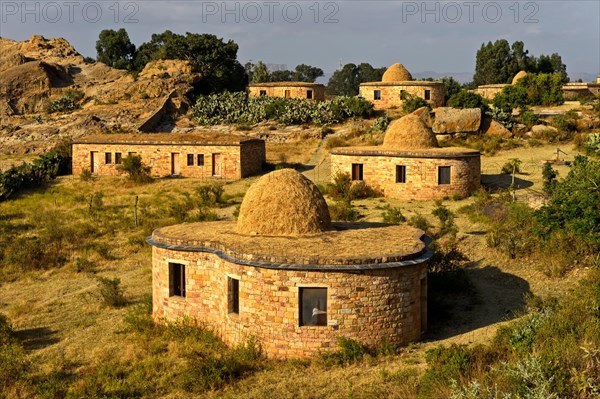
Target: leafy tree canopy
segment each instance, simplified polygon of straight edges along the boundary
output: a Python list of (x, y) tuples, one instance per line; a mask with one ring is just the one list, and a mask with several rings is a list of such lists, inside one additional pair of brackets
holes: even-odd
[(345, 65), (340, 69), (334, 72), (328, 83), (327, 88), (327, 93), (338, 95), (353, 96), (358, 94), (360, 83), (376, 81), (380, 81), (386, 69), (385, 67), (379, 68), (373, 68), (369, 63), (362, 63), (358, 65), (350, 63)]
[(122, 28), (117, 31), (109, 29), (102, 30), (96, 43), (97, 60), (106, 64), (114, 68), (130, 70), (133, 66), (133, 60), (135, 56), (136, 49), (134, 44), (132, 44), (125, 29)]

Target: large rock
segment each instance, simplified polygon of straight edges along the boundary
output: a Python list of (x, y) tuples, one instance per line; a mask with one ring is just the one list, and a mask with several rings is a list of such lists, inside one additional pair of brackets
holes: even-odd
[(547, 133), (558, 133), (558, 129), (554, 127), (550, 126), (542, 125), (535, 125), (531, 128), (531, 132), (532, 132), (534, 136), (543, 135)]
[(422, 107), (412, 112), (412, 114), (418, 116), (425, 123), (427, 127), (431, 128), (433, 123), (433, 121), (431, 115), (431, 109), (428, 107)]
[(470, 133), (478, 132), (480, 128), (482, 116), (481, 109), (477, 108), (459, 109), (448, 107), (441, 107), (434, 109), (435, 117), (432, 127), (433, 132), (437, 134)]
[(503, 137), (511, 137), (513, 134), (500, 123), (490, 118), (484, 118), (484, 119), (481, 125), (481, 130), (483, 134), (500, 136)]

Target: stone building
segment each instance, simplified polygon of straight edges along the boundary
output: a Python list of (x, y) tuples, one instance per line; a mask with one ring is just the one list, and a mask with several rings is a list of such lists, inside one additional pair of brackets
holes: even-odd
[(475, 89), (471, 91), (489, 100), (493, 100), (496, 95), (500, 92), (507, 86), (516, 84), (517, 81), (527, 75), (526, 71), (521, 70), (514, 76), (510, 84), (506, 83), (494, 84), (483, 85), (479, 86)]
[(379, 146), (353, 147), (342, 147), (330, 149), (332, 176), (339, 172), (350, 174), (353, 181), (362, 181), (371, 186), (380, 189), (386, 197), (402, 199), (414, 199), (423, 200), (457, 196), (462, 198), (468, 196), (480, 186), (480, 152), (466, 148), (452, 147), (439, 147), (436, 137), (420, 117), (414, 114), (410, 114), (390, 123), (385, 135), (383, 145)]
[(121, 174), (117, 169), (123, 158), (129, 155), (140, 155), (142, 162), (151, 167), (151, 175), (156, 176), (215, 177), (227, 179), (238, 179), (259, 173), (265, 160), (265, 144), (263, 140), (246, 138), (241, 136), (209, 133), (187, 134), (165, 134), (108, 134), (89, 136), (73, 142), (73, 154), (72, 167), (74, 175), (79, 175), (86, 169), (97, 175), (112, 176)]
[(156, 320), (169, 322), (189, 317), (214, 330), (227, 344), (237, 344), (252, 336), (259, 340), (264, 351), (270, 357), (301, 357), (315, 355), (318, 351), (336, 347), (337, 337), (344, 336), (372, 345), (384, 340), (400, 346), (419, 339), (427, 326), (427, 261), (432, 254), (427, 246), (428, 240), (421, 230), (405, 225), (386, 225), (378, 223), (331, 223), (327, 204), (315, 184), (293, 169), (283, 169), (265, 175), (250, 187), (241, 205), (238, 222), (222, 221), (177, 225), (158, 229), (146, 240), (152, 247), (153, 315)]
[(599, 76), (596, 83), (590, 82), (589, 83), (583, 82), (576, 82), (566, 83), (562, 88), (563, 96), (565, 100), (570, 101), (578, 100), (583, 99), (592, 99), (595, 97), (600, 96), (600, 76)]
[(403, 103), (400, 93), (404, 92), (425, 99), (433, 108), (443, 106), (444, 104), (444, 85), (442, 82), (428, 81), (415, 81), (412, 76), (402, 64), (396, 63), (389, 67), (383, 75), (381, 82), (366, 82), (360, 84), (359, 95), (364, 98), (373, 103), (375, 109), (387, 109), (391, 107), (401, 107)]
[(248, 88), (248, 92), (250, 96), (263, 96), (289, 98), (297, 98), (318, 101), (323, 101), (325, 98), (325, 88), (323, 84), (304, 82), (268, 82), (264, 83), (249, 84)]

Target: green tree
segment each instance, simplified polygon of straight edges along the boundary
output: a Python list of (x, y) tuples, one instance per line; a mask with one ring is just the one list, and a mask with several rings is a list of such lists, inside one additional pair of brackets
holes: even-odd
[(482, 112), (486, 112), (489, 108), (485, 99), (481, 95), (464, 90), (462, 90), (452, 95), (451, 95), (446, 104), (451, 107), (458, 108), (480, 108)]
[(116, 169), (122, 172), (127, 173), (129, 179), (137, 183), (147, 183), (153, 180), (150, 174), (151, 168), (142, 162), (141, 156), (137, 155), (129, 155), (122, 159), (122, 164), (118, 165)]
[(493, 104), (495, 108), (503, 111), (508, 113), (512, 113), (513, 108), (519, 108), (524, 109), (528, 103), (528, 99), (527, 92), (522, 86), (516, 85), (508, 85), (502, 89), (502, 91), (496, 94), (493, 100)]
[(104, 63), (109, 66), (119, 69), (132, 69), (136, 50), (135, 45), (131, 43), (128, 34), (124, 28), (122, 28), (117, 31), (106, 29), (100, 32), (98, 41), (96, 42), (97, 60)]
[(265, 64), (260, 60), (255, 64), (253, 65), (252, 70), (252, 83), (262, 83), (271, 81), (271, 77), (269, 72)]
[(446, 103), (452, 95), (459, 93), (461, 90), (461, 84), (452, 77), (450, 76), (446, 76), (442, 78), (441, 79), (441, 80), (444, 85), (444, 102)]
[(345, 65), (340, 69), (334, 72), (327, 85), (327, 91), (329, 94), (350, 96), (358, 95), (360, 83), (374, 81), (380, 81), (382, 76), (385, 71), (385, 68), (373, 68), (369, 63), (362, 63), (357, 66), (357, 65), (350, 63)]
[(552, 105), (559, 105), (564, 103), (564, 99), (562, 89), (564, 81), (563, 76), (559, 73), (552, 73), (550, 74), (544, 73), (538, 74), (528, 74), (517, 82), (516, 86), (524, 88), (527, 94), (527, 104), (532, 105), (543, 105), (547, 106)]
[(315, 82), (317, 78), (321, 77), (324, 73), (322, 69), (320, 68), (304, 64), (296, 65), (295, 71), (293, 74), (293, 80), (303, 82)]
[(271, 81), (274, 82), (285, 82), (292, 81), (293, 79), (292, 72), (288, 70), (282, 70), (278, 71), (273, 71), (271, 74)]

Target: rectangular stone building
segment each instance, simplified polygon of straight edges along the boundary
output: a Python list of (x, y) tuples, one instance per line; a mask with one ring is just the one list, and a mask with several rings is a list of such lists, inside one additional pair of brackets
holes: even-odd
[(233, 135), (204, 133), (192, 134), (108, 134), (88, 136), (73, 143), (73, 156), (72, 167), (74, 175), (79, 175), (86, 169), (97, 175), (110, 176), (119, 175), (118, 166), (127, 155), (140, 155), (143, 163), (151, 167), (151, 175), (156, 177), (173, 176), (198, 177), (211, 177), (227, 179), (240, 179), (260, 172), (265, 161), (265, 141), (258, 139), (254, 139)]
[(422, 98), (428, 102), (433, 109), (444, 105), (444, 86), (442, 82), (424, 81), (406, 81), (404, 82), (369, 82), (361, 83), (359, 89), (359, 95), (364, 98), (373, 103), (374, 109), (388, 109), (392, 107), (402, 107), (404, 102), (401, 97), (403, 91), (410, 95)]
[(288, 98), (298, 98), (316, 101), (323, 101), (325, 98), (325, 88), (323, 84), (304, 82), (268, 82), (264, 83), (249, 84), (248, 88), (248, 92), (250, 96), (258, 97), (262, 96)]

